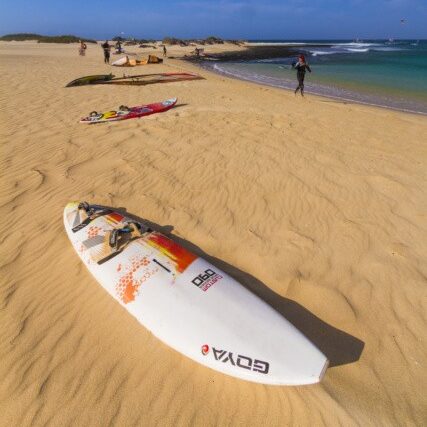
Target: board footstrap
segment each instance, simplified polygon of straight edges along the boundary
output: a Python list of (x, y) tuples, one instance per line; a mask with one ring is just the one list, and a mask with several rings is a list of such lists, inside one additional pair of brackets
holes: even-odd
[(107, 215), (113, 212), (111, 209), (101, 209), (88, 205), (88, 204), (84, 202), (79, 205), (79, 210), (83, 209), (87, 214), (88, 216), (81, 222), (77, 225), (72, 228), (73, 233), (74, 233), (84, 228), (89, 224), (95, 219), (101, 216)]
[(101, 265), (106, 262), (113, 258), (117, 255), (121, 253), (130, 243), (142, 237), (146, 233), (153, 231), (148, 227), (144, 226), (144, 225), (137, 222), (129, 221), (122, 228), (118, 228), (111, 231), (109, 238), (109, 245), (112, 251), (109, 255), (97, 261), (97, 265)]

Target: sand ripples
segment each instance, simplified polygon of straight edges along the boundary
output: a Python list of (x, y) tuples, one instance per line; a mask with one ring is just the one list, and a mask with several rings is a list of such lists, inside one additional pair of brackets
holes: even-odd
[[(358, 106), (294, 99), (291, 94), (208, 75), (208, 80), (140, 88), (102, 87), (63, 88), (66, 82), (80, 75), (111, 71), (99, 63), (101, 54), (91, 45), (86, 58), (77, 58), (74, 47), (26, 47), (27, 55), (17, 56), (2, 48), (2, 97), (8, 108), (2, 108), (0, 175), (1, 240), (0, 335), (0, 409), (2, 425), (130, 425), (421, 425), (427, 413), (421, 385), (425, 379), (426, 345), (422, 340), (426, 325), (425, 297), (427, 240), (425, 223), (427, 125), (424, 118)], [(82, 266), (62, 230), (62, 208), (73, 199), (83, 199), (120, 207), (163, 226), (172, 226), (176, 235), (208, 254), (314, 338), (335, 364), (321, 385), (297, 388), (276, 388), (242, 382), (201, 367), (165, 346), (144, 329), (102, 290)], [(77, 124), (79, 118), (91, 111), (152, 102), (178, 95), (180, 106), (167, 113), (121, 123), (91, 126)], [(360, 361), (361, 344), (346, 332), (366, 343)], [(165, 66), (152, 66), (151, 71), (169, 69)]]

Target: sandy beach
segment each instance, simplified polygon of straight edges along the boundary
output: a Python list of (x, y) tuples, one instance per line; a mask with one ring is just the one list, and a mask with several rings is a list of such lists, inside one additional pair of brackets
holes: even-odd
[[(103, 64), (102, 47), (89, 44), (86, 57), (78, 56), (77, 45), (39, 44), (32, 42), (0, 42), (1, 145), (0, 370), (0, 426), (335, 426), (421, 426), (427, 421), (426, 318), (427, 245), (427, 117), (312, 96), (297, 99), (292, 92), (222, 77), (179, 59), (166, 59), (164, 63), (123, 69)], [(161, 343), (105, 292), (83, 266), (65, 234), (62, 218), (63, 207), (73, 199), (126, 208), (232, 275), (291, 321), (325, 353), (332, 363), (321, 384), (302, 387), (275, 387), (241, 381), (199, 365)], [(204, 80), (134, 87), (105, 85), (64, 88), (74, 78), (94, 74), (137, 74), (188, 70), (201, 74)], [(168, 112), (138, 119), (86, 127), (77, 121), (90, 113), (160, 101), (177, 96), (179, 105)], [(169, 56), (180, 57), (193, 48), (169, 48)], [(206, 51), (235, 50), (235, 45), (217, 45)], [(129, 51), (160, 54), (160, 50), (133, 48)]]

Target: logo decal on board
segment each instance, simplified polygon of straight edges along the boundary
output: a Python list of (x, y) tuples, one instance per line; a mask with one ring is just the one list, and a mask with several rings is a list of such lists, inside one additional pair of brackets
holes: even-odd
[(215, 283), (223, 278), (223, 276), (222, 276), (211, 269), (206, 269), (204, 272), (195, 277), (192, 281), (193, 284), (197, 286), (200, 290), (206, 291)]
[[(225, 350), (219, 350), (213, 347), (212, 346), (212, 351), (216, 361), (220, 361), (223, 363), (229, 363), (240, 368), (257, 372), (264, 374), (268, 374), (270, 365), (268, 362), (257, 359), (250, 358), (250, 357), (239, 354), (234, 357), (233, 353)], [(209, 351), (209, 346), (205, 344), (202, 347), (202, 354), (207, 355)], [(204, 351), (206, 348), (206, 352)]]

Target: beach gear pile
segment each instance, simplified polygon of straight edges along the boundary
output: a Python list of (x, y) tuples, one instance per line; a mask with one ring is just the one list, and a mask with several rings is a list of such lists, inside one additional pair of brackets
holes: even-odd
[(126, 54), (126, 56), (121, 58), (117, 60), (112, 63), (113, 66), (128, 67), (151, 64), (162, 63), (164, 60), (154, 55), (148, 55), (148, 57), (147, 58), (143, 58), (139, 60), (134, 58), (130, 58)]

